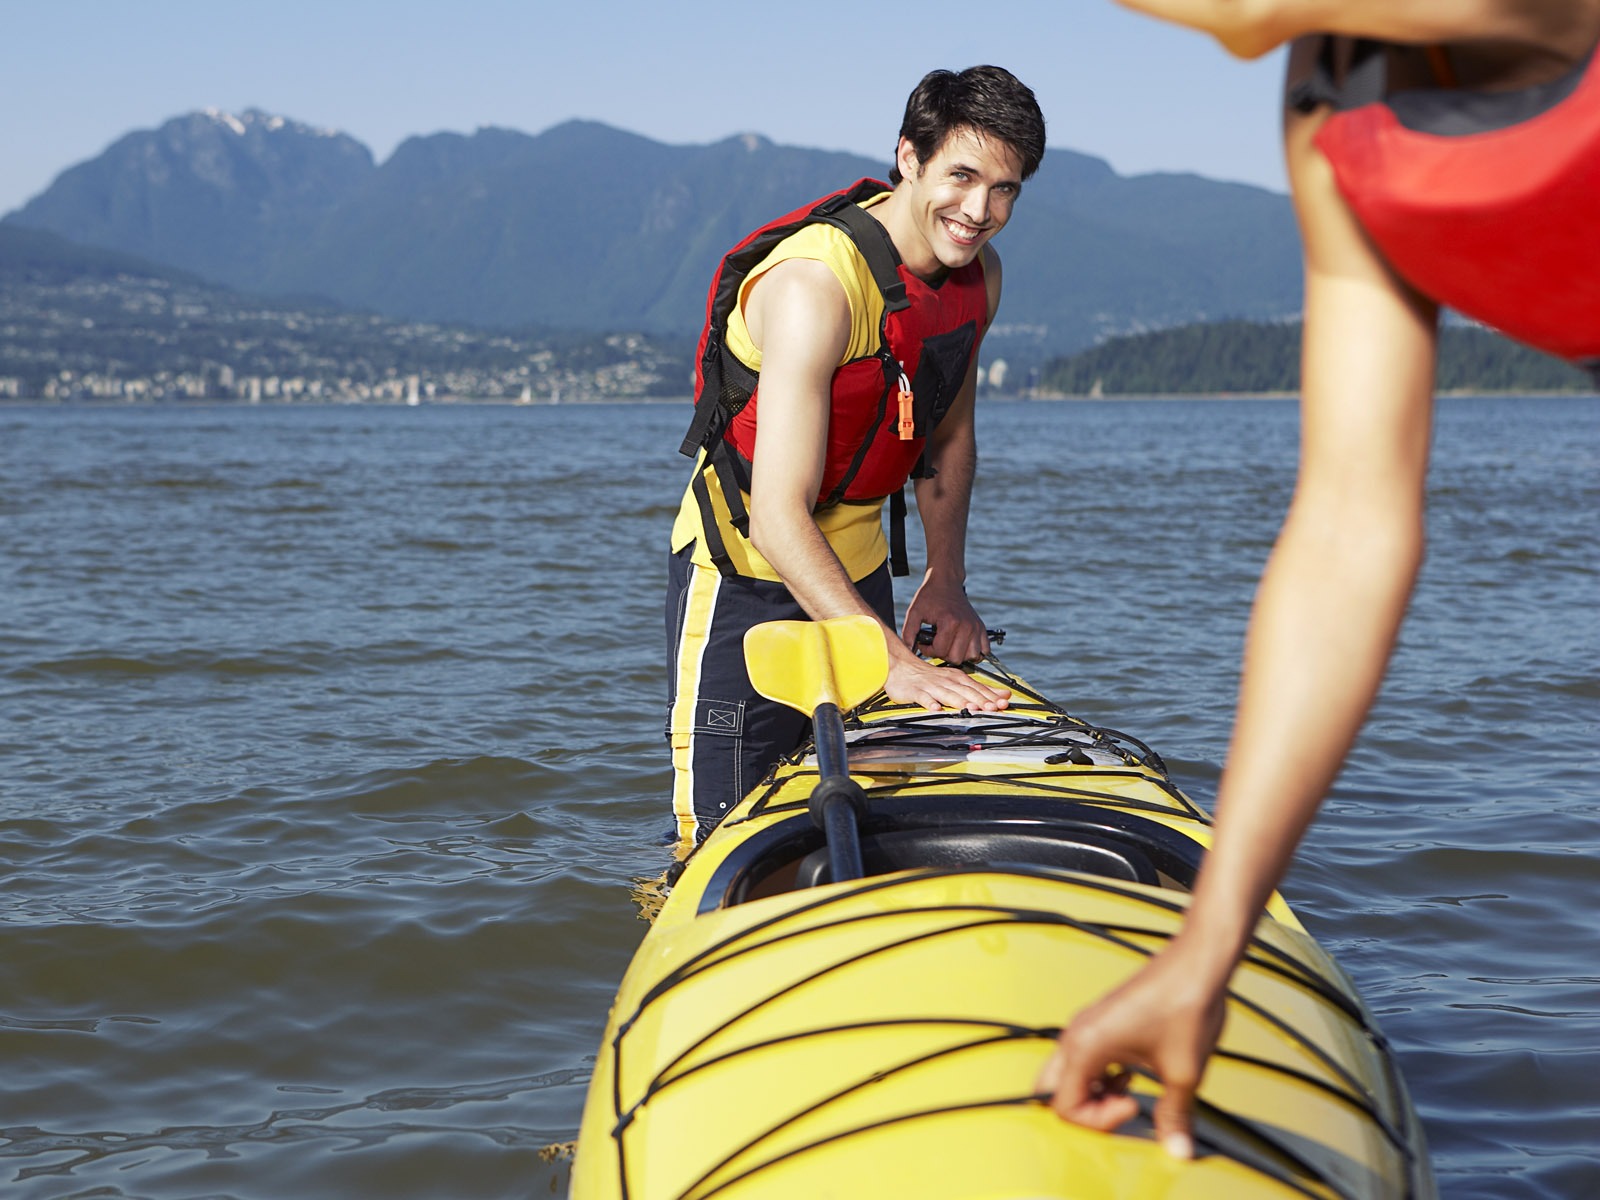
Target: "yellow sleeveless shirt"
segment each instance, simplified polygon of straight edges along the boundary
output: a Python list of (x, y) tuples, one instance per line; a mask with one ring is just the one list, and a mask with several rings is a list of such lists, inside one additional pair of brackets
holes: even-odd
[[(727, 345), (736, 358), (753, 371), (760, 371), (761, 353), (751, 340), (743, 311), (752, 286), (773, 267), (792, 258), (824, 262), (843, 286), (851, 317), (851, 332), (840, 366), (877, 350), (884, 303), (865, 260), (843, 230), (827, 224), (811, 224), (782, 240), (743, 281), (738, 301), (728, 320)], [(840, 504), (814, 514), (817, 525), (852, 580), (864, 579), (888, 557), (880, 502), (868, 504)], [(781, 577), (752, 544), (732, 527), (721, 487), (713, 476), (709, 490), (712, 507), (726, 552), (740, 576), (781, 582)], [(674, 554), (693, 543), (692, 562), (714, 570), (702, 531), (700, 507), (691, 489), (686, 489), (672, 529), (671, 548)], [(706, 469), (703, 450), (695, 461), (694, 476)], [(869, 208), (891, 194), (886, 192), (862, 205)]]

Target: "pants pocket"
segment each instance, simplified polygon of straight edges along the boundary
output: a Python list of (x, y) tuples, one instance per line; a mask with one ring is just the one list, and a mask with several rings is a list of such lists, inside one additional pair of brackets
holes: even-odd
[(691, 812), (704, 830), (717, 823), (742, 799), (750, 783), (744, 765), (746, 750), (744, 739), (747, 710), (745, 702), (702, 697), (669, 714), (667, 733), (675, 771), (674, 808), (681, 819)]

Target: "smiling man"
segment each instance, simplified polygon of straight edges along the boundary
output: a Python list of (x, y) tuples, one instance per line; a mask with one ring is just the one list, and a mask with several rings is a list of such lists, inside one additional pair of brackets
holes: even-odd
[[(807, 733), (804, 717), (756, 695), (744, 670), (744, 630), (761, 621), (866, 614), (880, 620), (889, 651), (888, 695), (927, 706), (998, 710), (1009, 696), (918, 657), (915, 637), (924, 623), (935, 627), (931, 653), (957, 663), (988, 653), (986, 629), (964, 594), (966, 523), (976, 459), (974, 411), (979, 343), (999, 304), (1002, 274), (989, 241), (1003, 228), (1045, 149), (1044, 121), (1031, 90), (1000, 67), (928, 73), (908, 99), (889, 185), (867, 180), (762, 226), (725, 257), (714, 280), (697, 371), (696, 418), (682, 449), (697, 461), (673, 528), (666, 613), (670, 657), (668, 730), (675, 770), (674, 811), (681, 839), (702, 836)], [(895, 573), (903, 574), (903, 487), (914, 483), (927, 552), (924, 576), (897, 634), (882, 507), (890, 499)]]

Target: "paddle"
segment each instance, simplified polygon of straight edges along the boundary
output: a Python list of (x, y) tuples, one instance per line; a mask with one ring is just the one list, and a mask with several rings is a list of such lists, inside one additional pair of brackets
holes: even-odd
[(869, 616), (850, 616), (819, 621), (774, 621), (748, 629), (743, 643), (748, 674), (757, 693), (812, 716), (820, 779), (810, 798), (811, 819), (823, 830), (828, 847), (832, 881), (859, 879), (863, 876), (858, 824), (865, 811), (865, 794), (849, 776), (842, 712), (863, 703), (882, 687), (888, 672), (887, 650), (880, 624)]

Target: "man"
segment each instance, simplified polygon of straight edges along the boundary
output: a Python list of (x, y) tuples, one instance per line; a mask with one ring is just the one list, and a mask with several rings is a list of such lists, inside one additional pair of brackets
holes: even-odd
[[(965, 598), (964, 536), (976, 456), (974, 409), (978, 346), (1000, 300), (1000, 263), (988, 243), (1008, 221), (1024, 180), (1035, 172), (1044, 151), (1044, 122), (1031, 91), (999, 67), (979, 66), (962, 72), (934, 71), (922, 80), (907, 103), (889, 186), (866, 181), (759, 229), (728, 255), (714, 280), (698, 375), (696, 422), (683, 449), (698, 456), (672, 534), (666, 616), (670, 651), (668, 732), (675, 767), (674, 811), (681, 839), (702, 836), (806, 734), (805, 718), (754, 693), (744, 669), (743, 632), (761, 621), (866, 614), (879, 619), (889, 651), (888, 695), (937, 708), (1001, 709), (1009, 695), (919, 658), (914, 639), (924, 623), (936, 627), (931, 653), (956, 663), (988, 653), (983, 623)], [(881, 509), (914, 474), (927, 551), (927, 570), (897, 635)], [(903, 506), (892, 514), (898, 535)]]
[(1444, 305), (1494, 325), (1522, 342), (1600, 369), (1600, 58), (1599, 0), (1123, 0), (1124, 5), (1209, 32), (1234, 53), (1251, 58), (1290, 41), (1283, 145), (1306, 258), (1299, 474), (1294, 498), (1258, 590), (1247, 641), (1234, 734), (1217, 794), (1215, 836), (1181, 932), (1124, 985), (1074, 1017), (1038, 1081), (1060, 1115), (1095, 1128), (1113, 1129), (1139, 1110), (1126, 1088), (1132, 1065), (1157, 1072), (1165, 1087), (1152, 1115), (1157, 1133), (1177, 1158), (1192, 1156), (1191, 1107), (1206, 1061), (1224, 1027), (1226, 986), (1262, 910), (1339, 769), (1381, 682), (1420, 565), (1439, 308)]

